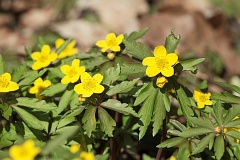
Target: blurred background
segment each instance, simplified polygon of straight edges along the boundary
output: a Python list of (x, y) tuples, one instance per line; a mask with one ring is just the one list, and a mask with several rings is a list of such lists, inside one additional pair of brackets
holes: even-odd
[[(220, 91), (220, 88), (211, 83), (217, 79), (229, 82), (236, 85), (240, 85), (240, 1), (238, 0), (139, 0), (49, 0), (0, 0), (0, 52), (7, 63), (7, 69), (10, 70), (20, 64), (25, 55), (24, 47), (27, 46), (33, 51), (38, 50), (37, 45), (40, 35), (49, 44), (53, 46), (55, 41), (59, 36), (65, 39), (72, 38), (76, 40), (80, 52), (85, 52), (95, 46), (95, 42), (101, 39), (105, 39), (106, 34), (113, 31), (117, 34), (126, 34), (148, 27), (149, 31), (141, 41), (152, 49), (158, 45), (164, 45), (165, 38), (173, 28), (176, 35), (181, 35), (181, 40), (177, 50), (181, 60), (190, 58), (205, 57), (205, 62), (199, 67), (199, 71), (197, 77), (201, 80), (207, 79), (210, 83), (210, 87), (210, 91)], [(193, 80), (189, 82), (185, 84), (196, 82)]]

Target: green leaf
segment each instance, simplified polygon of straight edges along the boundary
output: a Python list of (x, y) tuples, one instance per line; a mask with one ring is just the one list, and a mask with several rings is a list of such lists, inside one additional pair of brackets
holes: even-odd
[(113, 119), (104, 108), (100, 107), (99, 109), (98, 107), (98, 115), (100, 122), (100, 127), (102, 131), (106, 133), (109, 137), (112, 137), (113, 135), (112, 133), (114, 129), (114, 126), (116, 126), (116, 122)]
[(178, 160), (190, 160), (189, 155), (190, 155), (190, 151), (189, 147), (190, 149), (189, 143), (190, 142), (186, 141), (184, 142), (180, 145), (179, 150), (177, 156)]
[(148, 32), (149, 28), (145, 28), (141, 30), (136, 32), (137, 31), (135, 31), (131, 33), (130, 34), (126, 39), (130, 41), (133, 41), (143, 37), (147, 32)]
[(165, 43), (165, 47), (168, 53), (175, 53), (176, 47), (177, 49), (178, 44), (180, 41), (181, 37), (180, 34), (177, 38), (174, 34), (174, 30), (171, 30), (171, 34), (166, 38)]
[(108, 85), (108, 86), (117, 80), (118, 80), (120, 72), (120, 67), (118, 63), (117, 67), (111, 67), (107, 69), (103, 76), (104, 78), (102, 82), (102, 84)]
[(194, 127), (195, 128), (189, 128), (180, 133), (179, 136), (182, 137), (186, 138), (193, 137), (200, 135), (201, 135), (213, 132), (213, 130), (207, 128), (199, 127), (198, 128)]
[(41, 77), (47, 70), (46, 68), (40, 71), (41, 72), (33, 71), (29, 71), (23, 74), (22, 78), (24, 78), (18, 83), (21, 87), (22, 85), (26, 85), (28, 86), (30, 84), (39, 77)]
[(240, 115), (240, 106), (233, 106), (235, 107), (231, 107), (228, 111), (225, 117), (224, 118), (224, 124), (227, 124), (233, 120), (236, 116)]
[(227, 88), (240, 94), (240, 87), (232, 84), (221, 82), (217, 82), (216, 80), (216, 83)]
[(240, 102), (240, 97), (233, 95), (228, 92), (224, 91), (226, 92), (218, 93), (214, 93), (211, 95), (211, 99), (214, 100), (220, 100), (227, 103), (234, 103), (239, 104)]
[(14, 140), (17, 140), (18, 135), (17, 135), (15, 126), (12, 124), (9, 125), (11, 126), (7, 125), (2, 125), (1, 127), (0, 142), (0, 149), (1, 149), (5, 147), (11, 146), (12, 145)]
[(166, 114), (166, 113), (164, 101), (163, 96), (164, 98), (164, 94), (162, 94), (158, 88), (155, 98), (154, 107), (154, 108), (152, 120), (153, 122), (153, 136), (155, 136), (161, 128), (163, 123), (164, 118), (165, 120)]
[(164, 106), (167, 112), (169, 112), (171, 108), (171, 105), (169, 97), (166, 93), (161, 95), (163, 95)]
[(200, 127), (207, 128), (213, 130), (215, 129), (215, 127), (211, 120), (208, 118), (203, 118), (205, 117), (200, 118), (192, 117), (190, 118), (192, 123), (197, 126)]
[(21, 79), (22, 75), (25, 74), (27, 68), (26, 64), (24, 64), (22, 65), (17, 68), (13, 69), (12, 73), (11, 77), (12, 75), (11, 79), (12, 81), (17, 82)]
[(214, 139), (215, 135), (215, 133), (210, 133), (210, 134), (201, 139), (197, 144), (197, 147), (194, 148), (192, 152), (192, 155), (194, 155), (198, 153), (203, 152), (203, 151), (207, 146), (212, 139)]
[(44, 100), (39, 100), (35, 98), (22, 97), (15, 99), (17, 100), (17, 104), (15, 105), (22, 106), (30, 108), (37, 109), (37, 110), (46, 112), (48, 111), (55, 110), (57, 106), (56, 107), (55, 103), (46, 103), (46, 101)]
[(95, 68), (96, 67), (98, 67), (108, 61), (109, 61), (108, 59), (102, 56), (99, 56), (95, 55), (95, 57), (89, 59), (83, 60), (81, 60), (81, 64), (83, 67), (84, 65), (87, 70), (91, 70)]
[(129, 53), (135, 57), (141, 60), (142, 60), (147, 57), (153, 57), (153, 55), (147, 46), (146, 47), (143, 43), (139, 42), (124, 40), (123, 43), (125, 44), (127, 53)]
[(155, 88), (153, 86), (152, 82), (150, 83), (148, 83), (146, 87), (145, 84), (141, 89), (141, 91), (138, 95), (134, 103), (134, 106), (136, 106), (143, 102), (152, 92)]
[(157, 148), (170, 148), (178, 145), (185, 141), (187, 139), (180, 137), (173, 137), (175, 138), (171, 138), (166, 140), (157, 146)]
[(182, 70), (185, 71), (190, 71), (195, 72), (196, 69), (195, 66), (200, 63), (204, 61), (206, 59), (204, 58), (200, 58), (196, 59), (193, 59), (182, 61), (178, 64), (176, 65), (181, 65)]
[(225, 134), (237, 139), (239, 139), (240, 135), (240, 132), (235, 130), (228, 130)]
[(211, 114), (214, 118), (220, 127), (221, 126), (223, 125), (223, 117), (224, 109), (221, 104), (219, 100), (218, 102), (217, 100), (216, 105), (213, 106), (213, 110)]
[(168, 135), (178, 136), (181, 132), (181, 131), (174, 129), (168, 129), (167, 132)]
[(135, 79), (131, 81), (124, 81), (117, 85), (116, 85), (108, 90), (106, 93), (109, 97), (110, 96), (114, 95), (118, 93), (126, 93), (131, 90), (136, 83), (139, 79), (138, 77), (137, 79)]
[(146, 66), (144, 66), (140, 63), (132, 62), (126, 62), (122, 64), (121, 69), (121, 75), (136, 75), (140, 74), (143, 75), (145, 74)]
[(60, 69), (61, 68), (55, 67), (53, 68), (48, 68), (49, 72), (49, 75), (53, 75), (51, 76), (54, 77), (63, 78), (64, 76), (64, 75)]
[(58, 83), (54, 84), (53, 84), (44, 90), (42, 91), (40, 95), (45, 96), (51, 97), (66, 90), (67, 86), (66, 84)]
[(113, 99), (108, 99), (108, 101), (101, 103), (101, 107), (102, 106), (111, 110), (113, 110), (126, 115), (132, 114), (132, 115), (137, 117), (137, 113), (134, 111), (132, 107), (126, 107), (129, 105), (126, 103), (121, 103), (120, 101)]
[(139, 139), (140, 139), (144, 136), (151, 121), (151, 118), (153, 114), (155, 99), (156, 95), (158, 91), (157, 89), (153, 90), (152, 92), (147, 98), (144, 102), (141, 108), (138, 113), (138, 114), (140, 118), (140, 122), (141, 120), (142, 124), (139, 129), (140, 131), (139, 135)]
[(71, 98), (71, 97), (74, 92), (74, 90), (66, 90), (63, 94), (59, 102), (57, 110), (57, 114), (59, 114), (69, 105)]
[(6, 119), (9, 120), (9, 118), (12, 114), (12, 107), (7, 104), (8, 103), (2, 103), (4, 104), (0, 104), (1, 115)]
[(5, 72), (5, 66), (3, 58), (1, 54), (0, 55), (0, 75), (4, 74)]
[(60, 54), (67, 46), (72, 40), (73, 39), (69, 39), (67, 40), (57, 49), (55, 53)]
[(32, 128), (39, 130), (43, 130), (44, 128), (44, 126), (42, 124), (36, 117), (25, 110), (14, 105), (12, 105), (13, 108), (18, 114), (27, 125)]
[(203, 80), (205, 81), (202, 81), (198, 87), (200, 90), (206, 90), (206, 93), (208, 88), (208, 84), (207, 80)]
[(215, 155), (217, 160), (220, 160), (222, 157), (225, 151), (224, 139), (222, 135), (218, 135), (215, 139), (214, 148)]
[(96, 113), (97, 107), (93, 106), (87, 106), (87, 107), (82, 119), (82, 123), (84, 124), (84, 129), (86, 130), (88, 137), (90, 137), (93, 130), (94, 131), (96, 128), (96, 119), (95, 115)]
[(170, 119), (170, 123), (176, 128), (181, 131), (187, 130), (186, 129), (186, 128), (183, 124), (176, 120), (172, 119)]
[(225, 128), (235, 128), (236, 126), (240, 126), (240, 119), (236, 119), (236, 120), (231, 121), (224, 125)]

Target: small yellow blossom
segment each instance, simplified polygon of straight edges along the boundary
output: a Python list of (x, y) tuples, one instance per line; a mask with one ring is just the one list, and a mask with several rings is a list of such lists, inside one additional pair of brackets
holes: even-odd
[(94, 160), (95, 158), (94, 159), (94, 154), (90, 152), (86, 152), (84, 151), (80, 153), (80, 157), (79, 158), (75, 158), (72, 160)]
[(176, 157), (172, 155), (169, 159), (170, 160), (177, 160), (177, 158)]
[[(75, 55), (78, 51), (78, 49), (73, 47), (76, 45), (76, 41), (74, 40), (72, 40), (65, 48), (64, 50), (59, 53), (58, 58), (61, 59), (66, 57)], [(65, 42), (64, 39), (60, 38), (59, 38), (55, 41), (55, 45), (56, 49), (60, 48), (64, 43)]]
[(14, 160), (34, 160), (34, 158), (35, 158), (37, 154), (39, 154), (41, 150), (40, 149), (39, 147), (35, 147), (34, 141), (32, 140), (28, 140), (26, 141), (21, 145), (12, 145), (14, 146), (10, 147), (9, 152), (10, 157)]
[(211, 93), (207, 92), (207, 93), (200, 92), (202, 91), (199, 89), (195, 89), (194, 92), (193, 96), (194, 98), (197, 103), (198, 108), (204, 108), (206, 104), (207, 105), (212, 105), (213, 103), (210, 99)]
[(44, 97), (40, 95), (43, 90), (44, 90), (51, 85), (51, 82), (48, 80), (43, 81), (41, 77), (40, 77), (34, 81), (34, 86), (29, 89), (29, 93), (34, 94), (35, 94), (36, 98), (41, 100), (41, 99)]
[(121, 49), (119, 45), (122, 43), (124, 37), (123, 34), (120, 34), (120, 35), (116, 37), (117, 36), (113, 33), (110, 33), (106, 36), (106, 40), (101, 40), (96, 43), (97, 46), (103, 49), (101, 49), (102, 52), (106, 52), (109, 48), (112, 51), (117, 52), (121, 50), (119, 49)]
[(36, 61), (33, 63), (32, 68), (34, 70), (38, 70), (42, 68), (44, 68), (50, 65), (51, 63), (52, 62), (57, 59), (57, 54), (55, 53), (51, 53), (51, 50), (49, 45), (43, 45), (42, 49), (41, 47), (41, 52), (36, 52), (32, 53), (31, 57), (33, 57), (31, 58)]
[(72, 144), (74, 145), (71, 145), (70, 150), (71, 153), (77, 153), (79, 151), (80, 147), (80, 146), (76, 144)]
[(220, 133), (221, 132), (221, 128), (218, 126), (217, 125), (214, 129), (215, 133)]
[(156, 81), (156, 85), (161, 88), (163, 88), (163, 87), (167, 82), (168, 84), (168, 79), (167, 81), (166, 77), (160, 77), (162, 76), (158, 77)]
[(0, 92), (8, 92), (18, 90), (19, 88), (18, 84), (15, 82), (11, 81), (11, 75), (8, 73), (3, 73), (5, 74), (0, 75)]
[(160, 73), (164, 76), (166, 77), (170, 77), (174, 74), (174, 70), (173, 65), (177, 64), (178, 58), (177, 54), (173, 53), (171, 53), (167, 54), (166, 48), (163, 46), (156, 46), (154, 50), (154, 57), (147, 57), (143, 59), (142, 63), (144, 66), (148, 66), (146, 70), (146, 72), (147, 76), (152, 77), (153, 77)]
[(81, 94), (83, 98), (84, 97), (89, 97), (94, 93), (102, 93), (104, 90), (104, 88), (101, 84), (100, 86), (100, 82), (103, 80), (103, 76), (100, 74), (95, 74), (92, 78), (91, 75), (89, 73), (85, 72), (81, 75), (81, 83), (80, 83), (76, 85), (75, 84), (74, 90), (77, 94)]
[(82, 73), (83, 74), (85, 71), (85, 67), (83, 66), (80, 67), (80, 60), (78, 59), (74, 59), (71, 66), (67, 65), (60, 66), (62, 67), (60, 68), (63, 74), (64, 74), (66, 75), (62, 78), (61, 83), (63, 84), (74, 83), (78, 80)]
[(114, 53), (111, 52), (107, 54), (107, 58), (110, 60), (113, 60), (115, 57), (115, 53)]
[(84, 97), (81, 96), (83, 95), (79, 95), (78, 97), (80, 102), (82, 102), (86, 101), (86, 98)]

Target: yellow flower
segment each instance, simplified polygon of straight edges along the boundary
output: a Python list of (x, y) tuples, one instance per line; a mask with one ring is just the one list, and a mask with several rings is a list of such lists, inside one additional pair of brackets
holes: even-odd
[(174, 74), (174, 70), (173, 65), (177, 64), (178, 58), (177, 54), (173, 53), (167, 54), (166, 48), (163, 46), (156, 46), (154, 50), (154, 57), (147, 57), (143, 59), (142, 64), (146, 66), (148, 66), (146, 70), (146, 72), (147, 76), (152, 77), (156, 76), (157, 74), (162, 73), (162, 75), (166, 77), (170, 77)]
[(94, 93), (102, 93), (104, 90), (104, 88), (101, 84), (100, 86), (100, 82), (103, 80), (103, 76), (100, 74), (95, 74), (92, 78), (91, 75), (89, 73), (85, 72), (81, 75), (81, 83), (80, 83), (76, 85), (75, 84), (74, 90), (77, 94), (81, 94), (83, 98), (84, 97), (89, 97)]
[[(78, 51), (78, 49), (73, 47), (76, 45), (76, 41), (74, 40), (72, 40), (65, 48), (63, 51), (59, 53), (58, 58), (59, 58), (61, 59), (66, 57), (75, 55)], [(60, 48), (64, 43), (65, 42), (64, 39), (60, 38), (58, 38), (55, 42), (56, 49)]]
[(196, 89), (194, 90), (194, 94), (193, 96), (195, 100), (197, 103), (198, 108), (204, 108), (206, 104), (207, 105), (211, 105), (213, 104), (211, 100), (210, 99), (211, 93), (207, 92), (207, 93), (200, 92), (202, 91), (200, 89)]
[(8, 92), (18, 90), (19, 88), (18, 84), (15, 82), (11, 81), (11, 75), (8, 73), (3, 73), (5, 74), (0, 75), (0, 92)]
[(177, 158), (176, 157), (172, 155), (169, 159), (170, 160), (177, 160)]
[(51, 53), (51, 50), (49, 45), (43, 45), (42, 49), (41, 47), (41, 52), (36, 52), (32, 53), (31, 57), (33, 57), (31, 58), (36, 61), (33, 63), (32, 68), (34, 70), (38, 70), (42, 68), (44, 68), (50, 65), (51, 63), (52, 62), (57, 59), (57, 54), (55, 53)]
[(45, 89), (51, 85), (51, 82), (48, 80), (43, 81), (41, 77), (40, 77), (34, 81), (34, 86), (29, 89), (29, 93), (34, 94), (35, 94), (36, 98), (41, 100), (43, 97), (44, 96), (40, 96), (40, 93)]
[(34, 160), (35, 156), (39, 153), (40, 153), (40, 149), (39, 147), (35, 147), (34, 142), (33, 140), (29, 140), (25, 141), (22, 145), (13, 145), (9, 150), (9, 154), (13, 160)]
[(72, 146), (71, 144), (70, 151), (71, 153), (75, 153), (79, 151), (80, 147), (79, 145), (73, 144)]
[(74, 59), (71, 66), (67, 65), (60, 66), (62, 67), (60, 68), (63, 74), (64, 74), (66, 75), (62, 78), (61, 83), (63, 84), (74, 83), (78, 80), (82, 73), (83, 74), (85, 71), (85, 67), (83, 66), (79, 67), (80, 63), (80, 60), (78, 59)]
[(163, 88), (163, 87), (167, 82), (168, 84), (168, 80), (164, 77), (159, 76), (157, 79), (156, 84), (158, 87)]
[(106, 40), (101, 40), (96, 43), (97, 46), (103, 49), (101, 49), (102, 52), (106, 52), (109, 48), (112, 51), (117, 52), (121, 50), (119, 49), (121, 49), (119, 45), (122, 43), (124, 37), (123, 34), (120, 34), (120, 35), (116, 37), (117, 36), (113, 33), (110, 33), (106, 36)]

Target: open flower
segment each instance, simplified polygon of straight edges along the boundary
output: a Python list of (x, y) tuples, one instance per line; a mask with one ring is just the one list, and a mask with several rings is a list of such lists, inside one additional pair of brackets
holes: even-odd
[(91, 75), (89, 73), (85, 72), (81, 75), (81, 83), (80, 83), (76, 85), (75, 84), (74, 90), (77, 94), (81, 94), (83, 98), (84, 97), (89, 97), (94, 93), (102, 93), (104, 90), (104, 88), (101, 84), (100, 86), (100, 82), (103, 80), (103, 76), (100, 74), (95, 74), (92, 78)]
[(120, 34), (120, 35), (116, 37), (117, 36), (113, 33), (110, 33), (106, 36), (106, 40), (101, 40), (96, 43), (97, 46), (103, 49), (101, 49), (102, 52), (106, 52), (109, 48), (112, 51), (117, 52), (121, 50), (119, 49), (121, 49), (119, 45), (122, 43), (124, 37), (123, 34)]
[(40, 77), (34, 81), (34, 86), (29, 89), (29, 93), (34, 94), (35, 94), (36, 98), (41, 100), (41, 99), (44, 97), (40, 95), (41, 92), (51, 85), (51, 82), (48, 80), (43, 81), (41, 77)]
[(206, 104), (207, 105), (212, 105), (213, 103), (210, 99), (211, 93), (207, 92), (207, 93), (200, 92), (202, 91), (199, 89), (195, 89), (194, 92), (193, 96), (194, 98), (197, 103), (198, 108), (204, 108)]
[(74, 59), (71, 66), (67, 65), (64, 65), (60, 67), (61, 70), (63, 74), (64, 74), (66, 75), (62, 78), (61, 83), (63, 84), (67, 84), (71, 82), (71, 83), (75, 83), (79, 78), (85, 71), (85, 67), (83, 66), (79, 67), (80, 63), (80, 60), (78, 59)]
[(163, 87), (167, 82), (168, 84), (168, 79), (167, 81), (166, 77), (162, 77), (164, 76), (160, 77), (162, 76), (158, 77), (156, 81), (156, 85), (161, 88), (163, 88)]
[(26, 141), (21, 145), (13, 145), (9, 150), (9, 154), (13, 160), (34, 160), (34, 159), (39, 152), (40, 154), (40, 150), (41, 151), (39, 147), (35, 147), (34, 141), (32, 140), (28, 140)]
[(18, 84), (15, 82), (11, 81), (11, 75), (8, 73), (3, 73), (5, 74), (0, 75), (0, 92), (8, 92), (18, 90), (19, 88)]
[(147, 57), (143, 59), (142, 64), (146, 66), (148, 66), (146, 70), (146, 72), (147, 76), (152, 77), (156, 76), (157, 74), (162, 73), (162, 75), (166, 77), (170, 77), (174, 74), (174, 70), (173, 65), (177, 64), (178, 58), (177, 54), (173, 53), (171, 53), (167, 54), (166, 48), (163, 46), (156, 46), (154, 50), (154, 57)]
[(38, 70), (42, 68), (44, 68), (48, 66), (55, 60), (56, 60), (58, 55), (55, 53), (51, 53), (51, 50), (49, 45), (43, 45), (42, 49), (41, 47), (41, 52), (36, 52), (32, 53), (31, 57), (32, 57), (33, 61), (34, 59), (35, 61), (32, 66), (33, 71), (34, 70)]
[[(59, 58), (61, 59), (66, 57), (75, 55), (78, 51), (78, 49), (73, 47), (76, 45), (76, 41), (74, 40), (72, 40), (64, 49), (64, 50), (59, 53), (58, 58)], [(64, 43), (65, 42), (64, 39), (60, 38), (59, 38), (55, 41), (55, 45), (56, 49), (60, 48)]]

